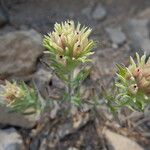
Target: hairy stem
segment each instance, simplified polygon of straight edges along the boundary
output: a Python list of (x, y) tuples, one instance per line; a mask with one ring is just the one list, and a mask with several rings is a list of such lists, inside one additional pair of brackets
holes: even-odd
[(74, 72), (73, 71), (69, 73), (71, 74), (68, 75), (68, 93), (70, 101), (72, 101), (72, 97), (74, 94), (74, 89), (72, 85), (73, 75)]

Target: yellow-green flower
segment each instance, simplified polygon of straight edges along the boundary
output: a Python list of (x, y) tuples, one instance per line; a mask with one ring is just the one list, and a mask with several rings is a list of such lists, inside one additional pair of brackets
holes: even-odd
[(72, 60), (79, 59), (82, 61), (85, 61), (87, 57), (88, 56), (94, 53), (91, 51), (94, 46), (94, 44), (93, 40), (89, 40), (89, 36), (91, 32), (91, 29), (84, 26), (82, 28), (79, 22), (76, 27), (75, 23), (72, 21), (66, 21), (63, 23), (56, 23), (54, 26), (54, 31), (53, 31), (46, 36), (45, 35), (44, 42), (44, 46), (48, 49), (51, 54), (55, 55), (58, 62), (61, 62), (61, 60), (63, 64), (66, 64), (68, 59), (67, 57), (71, 58)]

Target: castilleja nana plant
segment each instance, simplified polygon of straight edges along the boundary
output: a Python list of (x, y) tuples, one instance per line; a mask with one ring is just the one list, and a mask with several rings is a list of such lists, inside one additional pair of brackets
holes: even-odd
[(1, 89), (0, 98), (0, 104), (9, 108), (11, 110), (9, 111), (19, 112), (24, 114), (28, 113), (26, 114), (36, 113), (40, 106), (40, 103), (39, 103), (37, 94), (34, 89), (30, 88), (23, 82), (21, 82), (18, 84), (15, 82), (12, 83), (8, 81), (7, 80), (5, 85), (0, 85)]
[(57, 76), (66, 84), (67, 90), (65, 99), (68, 99), (70, 102), (78, 105), (81, 101), (80, 96), (79, 87), (81, 83), (87, 76), (90, 70), (82, 66), (82, 68), (77, 74), (75, 71), (79, 66), (84, 64), (87, 62), (92, 61), (87, 57), (93, 54), (92, 50), (95, 44), (94, 40), (89, 40), (89, 36), (91, 32), (91, 29), (84, 26), (82, 28), (79, 22), (76, 26), (73, 21), (68, 21), (58, 24), (57, 22), (54, 26), (54, 31), (53, 31), (44, 37), (44, 45), (47, 50), (48, 51), (44, 51), (50, 55), (50, 64)]
[(119, 65), (117, 65), (118, 70), (117, 75), (117, 81), (116, 81), (114, 90), (112, 94), (106, 94), (106, 98), (109, 105), (112, 110), (114, 110), (121, 107), (126, 106), (134, 110), (139, 110), (143, 111), (146, 105), (150, 103), (150, 57), (146, 62), (146, 57), (145, 53), (140, 59), (140, 57), (136, 52), (136, 58), (137, 58), (136, 62), (134, 61), (132, 57), (130, 57), (130, 65), (127, 67)]

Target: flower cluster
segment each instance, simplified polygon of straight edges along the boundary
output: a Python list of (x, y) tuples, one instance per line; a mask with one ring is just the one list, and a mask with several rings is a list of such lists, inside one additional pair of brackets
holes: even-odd
[(117, 78), (117, 80), (115, 84), (115, 89), (111, 95), (106, 94), (106, 99), (107, 99), (109, 104), (111, 105), (113, 109), (116, 108), (116, 109), (122, 107), (122, 106), (126, 106), (132, 109), (140, 110), (144, 110), (145, 106), (149, 103), (150, 103), (150, 57), (146, 62), (146, 57), (145, 53), (140, 59), (140, 57), (136, 52), (136, 56), (137, 60), (136, 63), (131, 56), (130, 59), (130, 65), (127, 67), (119, 65), (117, 65), (118, 69)]
[(3, 90), (2, 94), (1, 95), (4, 99), (4, 103), (8, 106), (13, 105), (11, 104), (15, 103), (15, 101), (20, 99), (25, 96), (25, 94), (23, 90), (19, 87), (17, 86), (16, 82), (12, 83), (11, 83), (8, 81), (7, 80), (5, 85), (1, 85), (1, 86)]
[(0, 104), (5, 106), (9, 108), (10, 108), (11, 111), (21, 112), (24, 113), (27, 109), (32, 108), (36, 111), (38, 104), (39, 106), (38, 99), (37, 95), (35, 91), (35, 90), (28, 87), (27, 86), (24, 82), (22, 82), (19, 84), (18, 84), (15, 82), (12, 83), (8, 81), (7, 80), (5, 85), (0, 85), (2, 89), (2, 90), (0, 94), (0, 100), (1, 98)]
[(140, 58), (138, 54), (136, 52), (137, 62), (136, 64), (132, 57), (130, 59), (131, 64), (130, 65), (127, 69), (127, 73), (125, 78), (128, 80), (128, 79), (131, 80), (135, 81), (135, 84), (133, 85), (131, 85), (131, 92), (135, 94), (139, 91), (142, 91), (146, 96), (150, 95), (150, 60), (149, 58), (146, 62), (146, 55), (143, 55), (140, 60)]
[(56, 23), (54, 26), (54, 31), (45, 36), (44, 41), (44, 46), (48, 49), (51, 54), (55, 55), (56, 59), (63, 64), (67, 65), (67, 63), (71, 62), (68, 60), (79, 60), (83, 62), (84, 62), (87, 60), (87, 56), (88, 56), (94, 53), (90, 51), (94, 46), (94, 44), (93, 40), (89, 40), (88, 38), (91, 32), (91, 29), (83, 26), (82, 28), (79, 22), (76, 27), (75, 24), (73, 21), (67, 21), (65, 22), (60, 24)]

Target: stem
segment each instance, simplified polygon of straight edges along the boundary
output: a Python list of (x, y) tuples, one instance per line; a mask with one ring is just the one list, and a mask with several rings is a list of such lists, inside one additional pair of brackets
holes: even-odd
[(74, 90), (72, 86), (73, 75), (74, 71), (70, 72), (70, 74), (68, 76), (68, 92), (70, 101), (72, 101), (72, 97), (74, 94)]
[(72, 97), (73, 97), (75, 93), (74, 89), (75, 90), (72, 84), (74, 73), (74, 71), (70, 72), (70, 74), (68, 76), (68, 88), (67, 86), (68, 90), (69, 100), (70, 100), (69, 105), (69, 109), (68, 109), (73, 116), (77, 111), (77, 107), (76, 109), (75, 105), (72, 105), (72, 101), (73, 101)]

